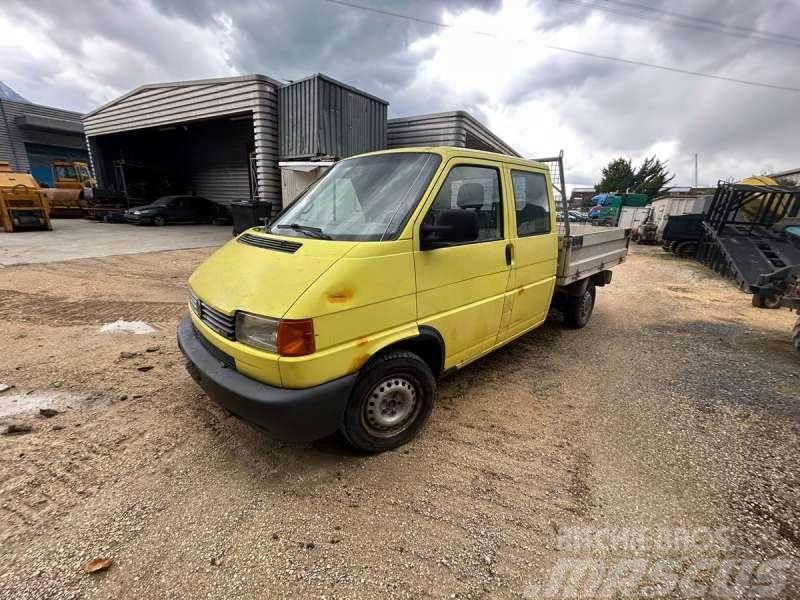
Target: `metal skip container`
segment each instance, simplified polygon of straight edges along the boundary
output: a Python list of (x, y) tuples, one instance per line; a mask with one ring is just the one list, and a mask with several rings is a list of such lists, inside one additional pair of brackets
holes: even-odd
[(386, 135), (388, 102), (356, 88), (337, 81), (323, 74), (315, 74), (310, 77), (295, 81), (279, 89), (279, 155), (281, 161), (306, 160), (318, 157), (342, 158), (386, 148)]

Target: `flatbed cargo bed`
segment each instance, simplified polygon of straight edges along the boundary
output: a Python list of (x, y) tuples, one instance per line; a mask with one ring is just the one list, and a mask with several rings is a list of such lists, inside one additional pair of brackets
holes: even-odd
[(622, 228), (597, 226), (587, 224), (569, 223), (570, 234), (559, 235), (559, 249), (556, 285), (565, 286), (611, 268), (623, 262), (628, 252), (631, 230)]

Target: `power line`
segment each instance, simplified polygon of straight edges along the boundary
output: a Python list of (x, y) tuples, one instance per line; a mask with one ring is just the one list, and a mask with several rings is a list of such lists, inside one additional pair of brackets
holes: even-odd
[[(800, 88), (741, 79), (726, 76), (695, 71), (629, 59), (611, 56), (559, 46), (547, 44), (540, 44), (547, 49), (603, 60), (611, 61), (693, 76), (706, 78), (749, 86), (793, 92), (800, 92)], [(455, 29), (454, 25), (381, 9), (371, 7), (343, 0), (323, 0), (327, 2), (333, 4), (361, 10), (439, 27)], [(471, 33), (478, 35), (500, 39), (497, 35), (490, 32), (475, 30), (467, 30)]]
[(800, 43), (800, 38), (784, 34), (743, 27), (722, 22), (667, 10), (647, 5), (621, 0), (602, 0), (609, 4), (615, 4), (661, 14), (681, 19), (700, 22), (705, 24), (738, 31), (744, 33), (748, 33), (782, 39), (789, 42)]
[(547, 45), (547, 48), (589, 57), (613, 61), (678, 73), (752, 86), (794, 92), (800, 92), (800, 88), (753, 81), (712, 74), (688, 70), (672, 67), (616, 57), (608, 56), (562, 47)]
[[(800, 48), (800, 39), (786, 36), (731, 26), (705, 19), (697, 19), (687, 16), (678, 16), (678, 13), (668, 13), (669, 19), (660, 18), (656, 15), (644, 13), (635, 13), (615, 7), (602, 5), (590, 0), (557, 0), (561, 2), (565, 2), (622, 16), (634, 18), (669, 26), (679, 27), (719, 34), (740, 38), (745, 37), (792, 47)], [(626, 2), (613, 2), (613, 4), (619, 4), (632, 7), (640, 7), (633, 10), (642, 10), (653, 8)], [(612, 0), (600, 0), (607, 3), (612, 3)]]
[[(435, 26), (446, 28), (454, 28), (454, 26), (446, 23), (425, 19), (391, 11), (376, 8), (353, 3), (343, 0), (323, 0), (329, 3), (362, 10), (384, 15)], [(486, 32), (475, 30), (470, 30), (471, 33), (491, 37), (497, 37), (490, 32)]]

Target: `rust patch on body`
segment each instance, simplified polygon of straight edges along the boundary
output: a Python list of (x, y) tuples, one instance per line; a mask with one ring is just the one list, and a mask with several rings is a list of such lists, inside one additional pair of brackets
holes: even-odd
[(521, 287), (517, 289), (517, 293), (520, 295), (526, 292), (524, 287)]
[(342, 290), (340, 291), (332, 292), (328, 293), (326, 297), (329, 303), (345, 303), (349, 302), (353, 298), (353, 294), (352, 290)]
[(357, 371), (368, 361), (370, 357), (367, 353), (356, 355), (351, 362), (350, 367), (348, 372), (353, 373)]
[(356, 343), (356, 345), (360, 347), (365, 345), (369, 343), (369, 342), (368, 338), (364, 337), (362, 338), (360, 338)]

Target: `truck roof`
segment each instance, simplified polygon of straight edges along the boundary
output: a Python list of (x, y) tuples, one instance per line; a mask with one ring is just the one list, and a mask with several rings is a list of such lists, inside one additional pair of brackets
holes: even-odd
[(444, 161), (454, 157), (472, 157), (478, 159), (499, 161), (527, 166), (531, 166), (546, 170), (548, 167), (542, 163), (514, 156), (493, 152), (459, 147), (443, 146), (429, 146), (425, 147), (408, 147), (388, 149), (357, 155), (360, 156), (414, 152), (420, 152), (436, 154), (440, 155)]

